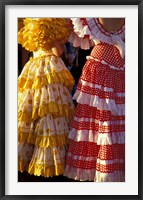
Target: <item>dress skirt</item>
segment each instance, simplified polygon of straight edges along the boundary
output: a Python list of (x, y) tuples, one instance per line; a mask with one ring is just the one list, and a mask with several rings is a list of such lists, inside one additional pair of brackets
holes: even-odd
[(71, 125), (71, 129), (69, 135), (70, 143), (66, 159), (66, 166), (64, 175), (75, 180), (85, 181), (106, 182), (118, 182), (125, 181), (125, 60), (121, 56), (115, 45), (99, 42), (93, 49), (84, 66), (82, 74), (80, 78), (74, 98), (78, 102)]
[(48, 55), (45, 51), (44, 55), (42, 51), (42, 55), (39, 53), (35, 53), (36, 57), (30, 59), (24, 67), (22, 72), (18, 79), (18, 170), (22, 172), (24, 171), (28, 171), (28, 173), (38, 176), (42, 176), (46, 177), (58, 175), (64, 173), (65, 163), (65, 156), (68, 144), (69, 124), (72, 117), (74, 108), (70, 93), (74, 84), (74, 80), (70, 73), (67, 69), (61, 58), (54, 55)]

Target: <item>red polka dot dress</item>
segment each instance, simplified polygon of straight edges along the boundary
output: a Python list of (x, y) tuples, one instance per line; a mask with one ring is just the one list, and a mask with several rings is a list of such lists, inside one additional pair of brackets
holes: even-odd
[(71, 18), (74, 26), (74, 32), (70, 39), (74, 45), (87, 48), (93, 43), (95, 44), (91, 53), (88, 57), (83, 69), (77, 88), (76, 92), (73, 98), (77, 101), (78, 104), (75, 110), (74, 117), (71, 123), (71, 128), (69, 136), (70, 143), (66, 159), (65, 176), (77, 180), (84, 181), (107, 182), (121, 182), (125, 181), (125, 59), (124, 54), (125, 24), (123, 24), (122, 28), (116, 32), (106, 32), (103, 28), (98, 19), (94, 18)]

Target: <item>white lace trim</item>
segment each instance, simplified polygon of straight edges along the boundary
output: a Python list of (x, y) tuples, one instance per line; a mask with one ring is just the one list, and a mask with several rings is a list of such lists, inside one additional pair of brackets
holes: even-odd
[(90, 106), (92, 107), (96, 107), (100, 110), (110, 110), (113, 115), (125, 115), (125, 104), (117, 104), (116, 105), (115, 100), (111, 99), (100, 98), (99, 96), (87, 94), (88, 93), (84, 93), (77, 89), (75, 95), (74, 94), (73, 99), (77, 101), (77, 102), (81, 104), (85, 104)]
[[(100, 24), (98, 23), (97, 18), (86, 18), (87, 23), (91, 34), (92, 34), (91, 38), (96, 40), (97, 38), (100, 41), (105, 42), (111, 44), (115, 44), (117, 40), (118, 41), (120, 39), (122, 39), (122, 41), (125, 37), (125, 30), (124, 32), (125, 27), (123, 26), (120, 33), (118, 32), (106, 32), (103, 28), (103, 32), (101, 30), (102, 28)], [(80, 30), (80, 26), (79, 28), (78, 32)], [(104, 32), (106, 33), (106, 35), (103, 33)], [(76, 22), (75, 25), (76, 27)]]
[(125, 142), (125, 133), (123, 132), (107, 133), (99, 133), (95, 131), (91, 130), (77, 130), (74, 128), (73, 127), (70, 131), (69, 135), (69, 139), (71, 139), (75, 141), (80, 141), (93, 142), (98, 144), (99, 145), (103, 145), (114, 144), (118, 143), (119, 144), (124, 144)]

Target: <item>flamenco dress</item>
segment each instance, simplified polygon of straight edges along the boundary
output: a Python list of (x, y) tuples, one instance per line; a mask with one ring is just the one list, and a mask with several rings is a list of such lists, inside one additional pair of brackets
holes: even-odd
[(88, 57), (83, 69), (77, 88), (76, 92), (73, 98), (78, 102), (77, 106), (75, 110), (73, 119), (70, 125), (71, 127), (69, 137), (70, 140), (69, 147), (66, 158), (65, 176), (77, 180), (84, 181), (107, 182), (125, 182), (125, 58), (124, 54), (125, 40), (125, 24), (122, 25), (121, 29), (116, 32), (107, 32), (102, 26), (97, 18), (71, 18), (73, 25), (74, 32), (71, 35), (69, 40), (73, 43), (75, 47), (79, 46), (84, 49), (88, 49), (94, 43), (93, 49)]
[[(68, 143), (69, 123), (73, 114), (73, 110), (74, 108), (70, 93), (74, 84), (74, 80), (60, 57), (53, 55), (50, 46), (53, 41), (57, 40), (64, 43), (64, 39), (68, 37), (68, 31), (65, 19), (39, 18), (26, 18), (23, 27), (19, 32), (19, 43), (28, 50), (33, 50), (33, 57), (27, 62), (18, 78), (18, 170), (21, 172), (26, 171), (31, 175), (48, 177), (63, 174), (65, 165), (65, 155)], [(58, 38), (54, 34), (58, 33)], [(55, 32), (59, 30), (61, 32)], [(49, 40), (49, 35), (51, 36)]]

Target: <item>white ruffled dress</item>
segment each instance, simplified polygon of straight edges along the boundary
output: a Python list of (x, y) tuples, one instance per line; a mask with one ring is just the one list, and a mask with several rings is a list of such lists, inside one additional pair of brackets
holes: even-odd
[(106, 182), (120, 182), (125, 181), (125, 41), (125, 24), (123, 24), (122, 28), (116, 32), (107, 32), (102, 26), (97, 18), (72, 18), (72, 20), (74, 31), (71, 35), (69, 41), (72, 42), (75, 47), (79, 46), (84, 49), (87, 49), (94, 45), (92, 52), (88, 57), (83, 69), (77, 88), (76, 92), (73, 98), (77, 101), (78, 104), (75, 110), (74, 117), (71, 123), (71, 128), (69, 136), (70, 143), (66, 159), (66, 166), (64, 175), (75, 180), (85, 181)]
[(52, 176), (59, 175), (64, 173), (65, 163), (65, 156), (68, 143), (69, 123), (72, 117), (74, 108), (70, 93), (74, 84), (74, 80), (61, 58), (54, 55), (50, 55), (48, 51), (37, 50), (39, 51), (34, 52), (34, 57), (29, 60), (24, 67), (18, 79), (18, 170), (22, 172), (25, 171), (36, 176), (42, 176), (47, 177)]

